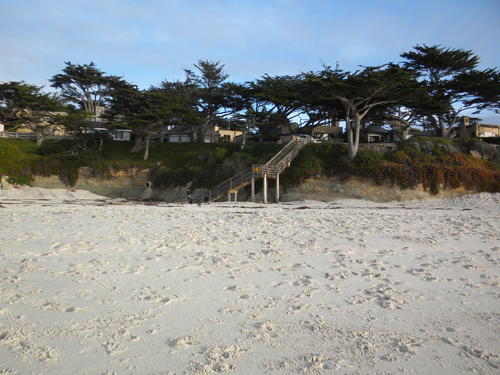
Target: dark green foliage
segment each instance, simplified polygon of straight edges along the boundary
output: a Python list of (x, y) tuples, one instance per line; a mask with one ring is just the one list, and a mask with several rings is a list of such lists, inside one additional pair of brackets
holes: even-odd
[(57, 155), (53, 157), (41, 157), (34, 160), (31, 164), (31, 172), (33, 175), (46, 176), (57, 175), (59, 178), (66, 186), (71, 187), (76, 184), (79, 174), (79, 169), (83, 164), (82, 160), (74, 156)]
[(12, 183), (25, 184), (31, 183), (32, 178), (30, 169), (30, 165), (32, 158), (29, 153), (36, 151), (36, 144), (32, 141), (8, 139), (0, 139), (0, 175), (7, 175)]
[(481, 139), (486, 143), (500, 145), (500, 137), (486, 137)]
[[(264, 143), (250, 144), (243, 150), (236, 144), (178, 144), (172, 143), (156, 144), (152, 145), (150, 161), (143, 161), (139, 155), (129, 153), (129, 144), (118, 142), (107, 141), (102, 151), (91, 148), (73, 155), (66, 153), (65, 148), (72, 148), (78, 141), (48, 142), (38, 150), (32, 141), (0, 139), (0, 174), (6, 174), (17, 183), (29, 183), (33, 175), (51, 176), (56, 175), (68, 186), (73, 186), (77, 179), (80, 166), (88, 166), (95, 175), (104, 177), (112, 170), (137, 168), (141, 169), (150, 168), (153, 185), (157, 188), (184, 186), (189, 182), (193, 182), (193, 188), (213, 186), (252, 164), (266, 163), (282, 146), (275, 143)], [(361, 150), (352, 162), (347, 159), (345, 143), (308, 144), (292, 162), (291, 167), (283, 173), (281, 181), (285, 187), (302, 183), (308, 178), (320, 176), (334, 177), (364, 176), (380, 183), (386, 182), (405, 188), (413, 188), (421, 184), (429, 191), (437, 193), (441, 187), (455, 188), (459, 187), (479, 191), (500, 191), (500, 171), (492, 166), (495, 159), (484, 160), (472, 157), (469, 151), (476, 151), (483, 155), (492, 156), (492, 147), (474, 139), (459, 143), (449, 139), (416, 137), (399, 144), (398, 149), (384, 154), (371, 150)]]
[(107, 141), (101, 151), (91, 147), (73, 156), (59, 152), (65, 147), (73, 148), (75, 141), (69, 141), (64, 147), (59, 143), (49, 141), (41, 150), (41, 155), (37, 155), (37, 160), (31, 164), (32, 173), (45, 176), (52, 175), (59, 175), (62, 181), (69, 185), (73, 183), (77, 177), (76, 173), (79, 167), (87, 165), (96, 176), (106, 177), (112, 170), (136, 168), (141, 169), (151, 168), (151, 178), (155, 187), (165, 187), (182, 186), (193, 180), (195, 187), (204, 187), (214, 185), (244, 168), (256, 163), (264, 163), (277, 152), (282, 146), (274, 143), (249, 145), (242, 151), (239, 145), (231, 144), (206, 144), (202, 143), (182, 144), (170, 143), (152, 144), (149, 161), (143, 161), (140, 155), (129, 153), (130, 143)]
[(151, 171), (151, 179), (154, 187), (162, 187), (166, 188), (186, 185), (186, 183), (192, 180), (193, 174), (191, 170), (187, 168), (179, 170), (173, 170), (164, 166), (162, 166)]
[(216, 161), (220, 162), (221, 161), (227, 156), (228, 152), (229, 151), (225, 148), (220, 147), (216, 147), (213, 152), (213, 155)]
[(353, 166), (355, 171), (360, 175), (369, 176), (372, 174), (373, 170), (379, 168), (384, 160), (384, 156), (382, 153), (372, 150), (361, 150), (359, 152), (354, 160)]
[(70, 153), (75, 143), (73, 140), (69, 140), (63, 139), (64, 140), (45, 142), (35, 150), (38, 155), (44, 156), (52, 154), (66, 153)]
[(420, 184), (428, 191), (437, 194), (442, 187), (451, 188), (463, 187), (469, 190), (495, 192), (500, 190), (500, 171), (492, 167), (492, 162), (478, 159), (460, 152), (462, 150), (467, 153), (473, 149), (482, 150), (482, 142), (469, 141), (467, 148), (450, 139), (422, 137), (415, 137), (399, 144), (398, 149), (383, 154), (372, 150), (361, 150), (352, 163), (345, 156), (345, 145), (339, 144), (311, 144), (304, 148), (292, 163), (291, 168), (285, 171), (282, 181), (287, 186), (303, 183), (308, 178), (318, 176), (330, 177), (335, 176), (339, 177), (360, 176), (371, 178), (378, 183), (386, 182), (404, 188), (414, 188)]
[(103, 106), (107, 104), (113, 89), (117, 88), (130, 87), (127, 83), (118, 76), (108, 75), (96, 67), (94, 63), (80, 65), (69, 62), (65, 62), (65, 67), (61, 73), (53, 76), (50, 80), (51, 86), (60, 90), (62, 99), (69, 103), (73, 103), (93, 116), (96, 116), (96, 106)]
[(404, 66), (418, 74), (420, 83), (427, 93), (427, 99), (423, 96), (411, 105), (413, 111), (425, 117), (430, 125), (435, 129), (436, 133), (444, 137), (450, 136), (460, 113), (467, 110), (478, 112), (487, 108), (498, 109), (500, 101), (500, 73), (495, 69), (478, 70), (479, 57), (469, 50), (447, 48), (437, 45), (430, 46), (424, 45), (416, 45), (414, 49), (401, 55), (405, 60)]
[(480, 139), (474, 138), (469, 139), (460, 141), (460, 147), (463, 152), (468, 153), (475, 151), (483, 158), (492, 160), (500, 157), (500, 150), (492, 144), (487, 143)]
[(291, 162), (291, 168), (285, 170), (282, 178), (282, 182), (285, 187), (302, 183), (307, 179), (316, 176), (322, 176), (329, 177), (345, 173), (352, 170), (352, 163), (347, 159), (346, 150), (346, 145), (339, 143), (323, 143), (319, 144), (310, 144), (304, 147), (296, 158)]
[(500, 190), (500, 171), (492, 167), (492, 163), (466, 155), (472, 150), (487, 153), (483, 146), (483, 142), (476, 140), (469, 140), (460, 144), (453, 140), (441, 138), (415, 137), (400, 144), (398, 150), (386, 154), (386, 161), (373, 170), (375, 179), (389, 182), (404, 188), (411, 188), (421, 184), (434, 194), (438, 193), (441, 186), (449, 188), (457, 188), (461, 186), (470, 190), (495, 192)]

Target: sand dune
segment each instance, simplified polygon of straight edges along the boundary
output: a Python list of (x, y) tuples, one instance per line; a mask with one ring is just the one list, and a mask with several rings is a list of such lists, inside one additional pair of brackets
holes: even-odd
[(497, 374), (499, 370), (499, 302), (500, 196), (483, 194), (445, 200), (380, 203), (348, 200), (327, 203), (306, 201), (275, 205), (222, 203), (208, 205), (132, 204), (77, 192), (8, 189), (0, 192), (0, 374), (389, 374)]

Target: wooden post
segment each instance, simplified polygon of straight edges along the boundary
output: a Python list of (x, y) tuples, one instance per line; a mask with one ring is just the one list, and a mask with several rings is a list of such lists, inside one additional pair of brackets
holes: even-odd
[(230, 189), (232, 190), (228, 190), (228, 201), (231, 202), (232, 200), (232, 195), (234, 195), (234, 202), (238, 202), (237, 201), (238, 190), (234, 189)]
[(263, 197), (264, 203), (267, 203), (267, 175), (265, 172), (263, 175)]
[(255, 178), (256, 177), (252, 176), (251, 181), (251, 198), (252, 202), (255, 202)]
[(279, 176), (279, 172), (276, 176), (276, 203), (279, 203), (280, 195), (280, 189)]

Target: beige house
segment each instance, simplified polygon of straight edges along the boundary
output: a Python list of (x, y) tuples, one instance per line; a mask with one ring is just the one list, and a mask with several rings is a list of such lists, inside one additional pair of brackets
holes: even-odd
[[(46, 126), (46, 132), (44, 133), (56, 136), (66, 136), (66, 130), (64, 125), (54, 124), (49, 122), (48, 118), (41, 117), (41, 122), (37, 125)], [(30, 134), (35, 132), (27, 125), (20, 125), (16, 128), (15, 132), (25, 134)], [(50, 111), (52, 112), (47, 112), (47, 116), (66, 116), (68, 113), (61, 111)]]
[(240, 136), (244, 133), (243, 132), (239, 130), (235, 130), (221, 129), (217, 126), (216, 127), (215, 125), (214, 130), (219, 136), (221, 141), (226, 142), (234, 142), (236, 137)]
[(460, 125), (454, 128), (455, 134), (457, 138), (470, 137), (486, 138), (491, 137), (500, 137), (500, 125), (487, 124), (483, 124), (478, 122), (472, 122), (470, 118), (466, 116), (461, 118)]
[(474, 124), (473, 127), (472, 131), (474, 134), (473, 136), (482, 138), (483, 137), (500, 137), (500, 125), (484, 124)]

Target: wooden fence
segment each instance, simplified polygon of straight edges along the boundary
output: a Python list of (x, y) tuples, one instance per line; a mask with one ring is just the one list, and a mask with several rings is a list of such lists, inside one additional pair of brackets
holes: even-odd
[[(23, 139), (27, 139), (36, 140), (36, 134), (34, 133), (29, 133), (7, 132), (3, 131), (5, 132), (0, 131), (0, 138), (10, 138)], [(46, 140), (65, 139), (70, 139), (74, 137), (71, 135), (63, 136), (49, 135), (44, 137)]]
[(36, 140), (36, 135), (33, 133), (28, 133), (8, 132), (0, 132), (0, 138), (12, 138), (27, 139), (31, 139)]

